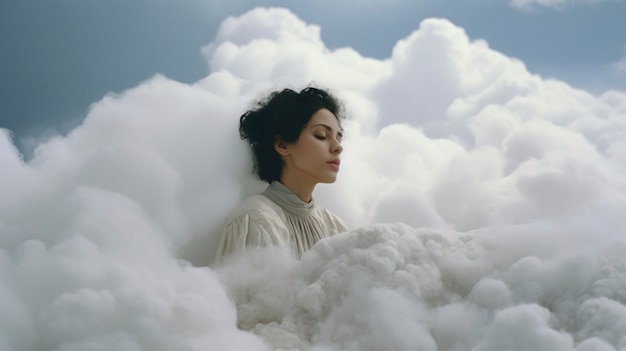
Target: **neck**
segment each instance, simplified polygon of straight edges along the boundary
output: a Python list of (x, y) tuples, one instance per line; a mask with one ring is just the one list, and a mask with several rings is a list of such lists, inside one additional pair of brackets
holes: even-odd
[(311, 200), (313, 191), (315, 187), (316, 183), (312, 181), (307, 181), (300, 178), (302, 177), (296, 177), (285, 170), (281, 174), (280, 182), (284, 185), (296, 195), (301, 200), (306, 203), (309, 203)]

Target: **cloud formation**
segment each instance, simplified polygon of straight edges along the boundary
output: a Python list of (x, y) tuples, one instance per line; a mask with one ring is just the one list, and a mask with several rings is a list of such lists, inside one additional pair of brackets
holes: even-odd
[[(617, 350), (626, 347), (626, 246), (624, 234), (626, 227), (626, 92), (614, 91), (598, 96), (528, 72), (524, 63), (493, 50), (483, 40), (470, 40), (463, 29), (443, 19), (428, 19), (398, 43), (385, 61), (368, 58), (349, 48), (329, 50), (321, 39), (319, 27), (305, 23), (285, 9), (258, 9), (224, 20), (214, 40), (203, 49), (211, 73), (189, 86), (158, 75), (128, 91), (107, 96), (93, 105), (84, 122), (70, 133), (41, 143), (31, 161), (22, 160), (6, 131), (0, 132), (0, 311), (0, 348), (8, 350), (167, 350), (172, 349), (261, 350), (267, 347), (324, 350), (416, 349), (429, 350)], [(343, 99), (349, 112), (340, 178), (335, 185), (317, 187), (316, 200), (344, 218), (354, 230), (321, 243), (299, 262), (277, 252), (252, 252), (216, 269), (199, 266), (210, 263), (224, 218), (241, 198), (262, 188), (249, 173), (252, 160), (237, 134), (237, 119), (250, 102), (279, 87), (300, 87), (313, 81), (334, 91)]]
[(626, 76), (626, 55), (624, 55), (624, 57), (619, 60), (620, 61), (615, 62), (612, 66), (615, 72), (620, 76)]
[(511, 0), (510, 2), (513, 7), (523, 10), (534, 10), (540, 7), (545, 7), (557, 9), (562, 9), (567, 6), (575, 3), (592, 4), (599, 2), (604, 0)]

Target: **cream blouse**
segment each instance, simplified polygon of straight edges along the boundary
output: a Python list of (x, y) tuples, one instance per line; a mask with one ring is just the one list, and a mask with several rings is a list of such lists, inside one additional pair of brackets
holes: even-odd
[(336, 216), (326, 209), (316, 206), (313, 199), (308, 203), (303, 202), (290, 190), (280, 182), (274, 180), (263, 193), (249, 197), (231, 214), (224, 228), (220, 245), (217, 254), (217, 259), (235, 251), (243, 252), (246, 247), (269, 246), (273, 245), (290, 248), (295, 257), (299, 257), (313, 246), (319, 240), (347, 230), (345, 224)]

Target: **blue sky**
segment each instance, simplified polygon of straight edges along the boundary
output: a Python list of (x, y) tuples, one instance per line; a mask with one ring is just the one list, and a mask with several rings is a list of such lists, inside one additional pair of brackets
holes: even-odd
[(382, 2), (347, 0), (340, 2), (329, 1), (238, 1), (222, 2), (211, 0), (119, 0), (97, 1), (67, 0), (46, 1), (26, 0), (3, 0), (0, 6), (0, 127), (13, 130), (15, 144), (24, 150), (26, 140), (68, 131), (83, 119), (91, 103), (96, 102), (108, 92), (121, 92), (158, 73), (183, 82), (197, 81), (208, 73), (207, 65), (199, 50), (212, 40), (219, 25), (228, 16), (238, 16), (257, 6), (285, 6), (306, 22), (320, 26), (323, 40), (330, 49), (351, 46), (363, 55), (378, 58), (388, 57), (395, 43), (415, 30), (424, 18), (443, 17), (464, 28), (471, 39), (484, 39), (494, 49), (523, 61), (531, 72), (565, 81), (573, 86), (598, 94), (611, 89), (626, 90), (626, 74), (617, 72), (613, 65), (626, 57), (626, 0), (588, 1), (554, 1), (561, 6), (531, 6), (521, 9), (506, 1), (484, 0), (463, 1), (441, 0), (414, 1), (396, 0)]

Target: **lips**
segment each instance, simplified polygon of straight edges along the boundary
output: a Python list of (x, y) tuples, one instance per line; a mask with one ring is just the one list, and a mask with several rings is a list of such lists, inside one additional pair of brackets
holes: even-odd
[(336, 165), (338, 168), (340, 165), (340, 159), (337, 159), (327, 162), (329, 164)]

